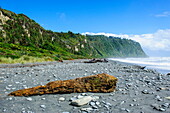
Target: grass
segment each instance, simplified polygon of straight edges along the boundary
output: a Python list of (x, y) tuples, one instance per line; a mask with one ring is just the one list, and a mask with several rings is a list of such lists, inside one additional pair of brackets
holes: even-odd
[(11, 57), (8, 58), (4, 57), (0, 57), (0, 64), (9, 64), (22, 63), (22, 64), (29, 63), (41, 62), (48, 61), (53, 61), (55, 60), (49, 57), (44, 57), (40, 58), (31, 56), (23, 55), (22, 57), (15, 59), (9, 58)]

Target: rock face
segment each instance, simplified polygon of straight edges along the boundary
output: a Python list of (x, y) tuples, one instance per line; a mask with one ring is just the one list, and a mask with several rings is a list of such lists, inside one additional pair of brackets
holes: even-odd
[(101, 74), (93, 75), (85, 77), (78, 78), (69, 80), (57, 81), (50, 82), (47, 84), (43, 86), (39, 86), (31, 88), (18, 90), (10, 93), (9, 96), (25, 96), (38, 95), (47, 94), (64, 93), (79, 93), (86, 92), (105, 93), (114, 91), (116, 87), (117, 79), (116, 77), (103, 73)]

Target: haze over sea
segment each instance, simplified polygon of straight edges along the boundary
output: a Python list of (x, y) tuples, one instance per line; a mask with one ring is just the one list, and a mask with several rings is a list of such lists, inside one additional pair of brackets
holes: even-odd
[(118, 61), (126, 63), (135, 64), (143, 66), (147, 66), (145, 67), (149, 69), (154, 69), (163, 74), (166, 74), (170, 72), (170, 57), (149, 57), (147, 58), (110, 58), (110, 60)]

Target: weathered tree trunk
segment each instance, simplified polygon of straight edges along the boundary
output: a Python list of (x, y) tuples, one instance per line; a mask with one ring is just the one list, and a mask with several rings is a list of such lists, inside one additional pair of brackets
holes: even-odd
[(87, 76), (88, 77), (83, 77), (69, 80), (57, 81), (50, 82), (47, 84), (43, 86), (39, 86), (31, 88), (18, 90), (10, 93), (9, 96), (25, 96), (38, 95), (47, 94), (64, 93), (74, 93), (91, 92), (100, 93), (104, 92), (105, 93), (114, 91), (116, 87), (117, 80), (118, 79), (113, 76), (103, 73), (102, 74)]

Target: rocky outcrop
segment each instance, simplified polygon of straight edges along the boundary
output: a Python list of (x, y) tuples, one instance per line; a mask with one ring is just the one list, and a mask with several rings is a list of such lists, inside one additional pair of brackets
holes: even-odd
[(103, 73), (101, 74), (93, 75), (85, 77), (78, 78), (69, 80), (58, 81), (50, 82), (47, 84), (43, 86), (39, 86), (31, 88), (18, 90), (10, 93), (9, 96), (27, 96), (38, 95), (47, 94), (64, 93), (80, 93), (85, 92), (106, 93), (114, 91), (116, 87), (117, 79), (116, 77)]

